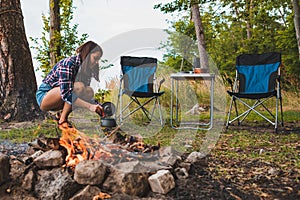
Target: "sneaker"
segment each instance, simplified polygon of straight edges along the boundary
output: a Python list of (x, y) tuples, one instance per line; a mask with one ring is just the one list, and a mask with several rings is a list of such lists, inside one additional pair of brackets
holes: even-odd
[(64, 121), (60, 123), (58, 123), (58, 127), (61, 129), (69, 128), (73, 128), (73, 125), (68, 121)]
[(51, 119), (57, 121), (58, 122), (61, 116), (61, 111), (56, 111), (58, 112), (53, 111), (49, 111), (50, 117)]

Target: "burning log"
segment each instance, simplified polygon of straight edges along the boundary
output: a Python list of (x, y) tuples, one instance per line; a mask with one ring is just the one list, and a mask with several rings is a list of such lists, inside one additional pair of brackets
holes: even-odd
[(58, 138), (47, 138), (46, 143), (47, 147), (51, 149), (56, 150), (60, 149), (60, 147), (59, 143), (60, 139)]
[(56, 150), (58, 150), (60, 146), (59, 144), (59, 140), (61, 139), (57, 138), (46, 138), (40, 137), (42, 138), (38, 138), (34, 141), (28, 144), (30, 146), (34, 149), (37, 150), (46, 151), (51, 149)]
[(104, 161), (112, 164), (121, 162), (122, 160), (127, 162), (131, 160), (147, 158), (147, 153), (152, 153), (156, 151), (160, 148), (160, 144), (154, 145), (148, 145), (144, 143), (140, 137), (134, 136), (129, 136), (120, 132), (120, 125), (113, 130), (103, 139), (90, 138), (75, 128), (65, 127), (61, 128), (62, 132), (62, 135), (59, 141), (59, 144), (66, 149), (67, 154), (65, 160), (66, 163), (65, 166), (74, 169), (76, 165), (80, 162), (84, 160), (104, 160)]
[(21, 161), (27, 165), (31, 164), (35, 158), (36, 158), (44, 153), (42, 150), (39, 150), (37, 151), (33, 154), (27, 157), (26, 157)]

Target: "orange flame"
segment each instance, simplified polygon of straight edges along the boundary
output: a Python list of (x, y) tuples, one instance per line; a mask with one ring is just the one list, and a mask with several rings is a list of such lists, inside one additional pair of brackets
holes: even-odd
[[(77, 164), (82, 161), (87, 160), (105, 160), (107, 161), (112, 158), (115, 158), (111, 152), (114, 148), (119, 149), (118, 153), (120, 153), (119, 158), (127, 152), (134, 151), (143, 153), (149, 149), (145, 144), (145, 143), (137, 139), (129, 143), (128, 148), (125, 149), (121, 148), (117, 145), (111, 145), (107, 144), (103, 147), (98, 139), (89, 137), (75, 128), (65, 127), (58, 127), (62, 130), (62, 135), (59, 142), (61, 146), (65, 148), (67, 152), (66, 161), (65, 165), (73, 169), (74, 169)], [(132, 159), (127, 157), (126, 157), (126, 159)]]
[[(67, 155), (65, 160), (66, 162), (66, 166), (73, 168), (80, 162), (84, 160), (95, 159), (99, 159), (103, 157), (109, 157), (112, 155), (108, 152), (107, 152), (100, 148), (96, 150), (91, 146), (89, 140), (91, 140), (89, 137), (75, 128), (63, 127), (59, 127), (62, 131), (62, 136), (59, 141), (60, 145), (64, 147), (67, 151)], [(98, 147), (100, 146), (99, 144)]]
[(64, 147), (67, 151), (66, 162), (66, 166), (74, 167), (81, 161), (89, 159), (88, 156), (87, 150), (83, 140), (80, 138), (79, 137), (79, 132), (77, 129), (73, 128), (64, 127), (59, 129), (63, 130), (62, 131), (62, 136), (60, 139), (60, 145)]

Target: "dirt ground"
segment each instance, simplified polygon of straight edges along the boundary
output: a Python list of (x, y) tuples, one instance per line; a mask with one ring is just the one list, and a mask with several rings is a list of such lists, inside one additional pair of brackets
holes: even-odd
[[(150, 193), (146, 198), (137, 198), (125, 196), (121, 197), (113, 196), (113, 199), (156, 199), (167, 200), (172, 199), (181, 200), (192, 199), (190, 200), (207, 199), (224, 199), (228, 200), (235, 199), (249, 199), (253, 200), (258, 199), (266, 199), (293, 200), (300, 199), (300, 169), (281, 170), (279, 166), (271, 162), (267, 162), (260, 159), (243, 159), (233, 158), (229, 160), (225, 157), (214, 155), (208, 155), (200, 161), (194, 164), (189, 172), (189, 177), (185, 179), (176, 180), (176, 187), (165, 195)], [(18, 199), (31, 200), (36, 199), (31, 193), (24, 190), (20, 185), (19, 181), (26, 166), (22, 164), (16, 159), (26, 155), (26, 144), (21, 144), (18, 146), (9, 144), (9, 142), (2, 142), (0, 145), (0, 152), (10, 154), (11, 158), (11, 180), (0, 186), (0, 199)], [(300, 134), (300, 124), (296, 122), (291, 123), (287, 123), (284, 127), (279, 129), (277, 134), (288, 134), (291, 132)], [(250, 130), (257, 133), (268, 131), (272, 131), (271, 127), (256, 126), (248, 127), (241, 126), (241, 127), (234, 126), (229, 129), (238, 131), (245, 130)], [(219, 174), (222, 168), (229, 169), (229, 173), (225, 174)], [(300, 157), (300, 145), (295, 147)]]

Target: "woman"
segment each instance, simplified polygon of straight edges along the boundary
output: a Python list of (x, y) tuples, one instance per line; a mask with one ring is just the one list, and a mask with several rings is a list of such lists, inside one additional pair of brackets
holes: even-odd
[(68, 121), (68, 117), (72, 110), (73, 105), (80, 107), (86, 108), (93, 112), (101, 113), (102, 109), (101, 105), (90, 103), (82, 99), (75, 94), (74, 89), (74, 85), (77, 75), (80, 69), (80, 73), (90, 80), (92, 76), (99, 82), (99, 61), (103, 54), (102, 48), (97, 44), (91, 41), (88, 41), (76, 49), (77, 55), (66, 58), (60, 61), (55, 65), (47, 76), (43, 80), (41, 85), (38, 90), (36, 94), (37, 101), (42, 111), (53, 111), (62, 110), (58, 120), (58, 125), (71, 126), (71, 125)]

